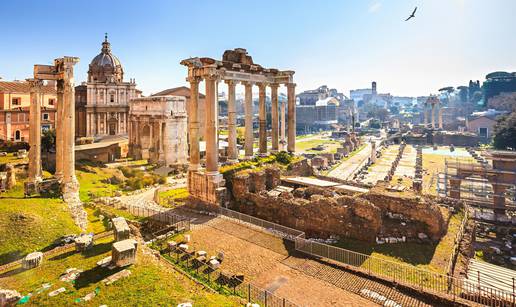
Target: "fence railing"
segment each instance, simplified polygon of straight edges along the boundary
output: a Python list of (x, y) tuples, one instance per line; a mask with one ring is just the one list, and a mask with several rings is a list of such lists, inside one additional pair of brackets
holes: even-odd
[(219, 212), (218, 212), (221, 217), (225, 217), (238, 220), (240, 223), (244, 223), (251, 227), (256, 226), (269, 232), (288, 240), (293, 241), (299, 237), (304, 238), (306, 234), (302, 231), (278, 224), (261, 219), (226, 208), (220, 207)]
[(195, 252), (189, 253), (185, 252), (180, 249), (175, 249), (162, 256), (169, 262), (178, 267), (197, 280), (224, 294), (230, 294), (242, 297), (250, 303), (255, 303), (265, 307), (296, 307), (297, 305), (286, 299), (278, 296), (249, 282), (246, 282), (232, 274), (219, 269), (214, 270), (204, 262), (195, 259)]
[[(478, 303), (493, 306), (501, 305), (516, 301), (516, 293), (502, 290), (494, 287), (481, 286), (480, 280), (474, 282), (463, 278), (459, 278), (422, 269), (407, 264), (403, 264), (360, 253), (307, 239), (304, 232), (257, 218), (222, 207), (218, 212), (221, 217), (231, 218), (240, 223), (245, 223), (254, 227), (259, 227), (278, 236), (295, 242), (295, 249), (306, 254), (317, 257), (321, 257), (335, 261), (365, 274), (406, 286), (410, 288), (439, 295), (443, 294), (455, 297), (460, 297)], [(465, 228), (465, 219), (463, 219), (464, 226), (461, 226), (463, 232)]]
[(166, 223), (170, 225), (176, 225), (177, 227), (187, 231), (190, 230), (190, 219), (186, 217), (176, 214), (172, 212), (168, 209), (156, 209), (145, 207), (136, 206), (128, 204), (124, 204), (122, 207), (126, 209), (130, 213), (136, 216), (149, 218), (155, 221)]
[(447, 269), (446, 271), (449, 276), (453, 276), (453, 273), (458, 254), (460, 247), (460, 242), (462, 241), (466, 228), (470, 215), (470, 213), (469, 206), (465, 205), (463, 211), (464, 209), (464, 214), (463, 218), (459, 227), (459, 229), (454, 239), (454, 244), (453, 249), (448, 262)]

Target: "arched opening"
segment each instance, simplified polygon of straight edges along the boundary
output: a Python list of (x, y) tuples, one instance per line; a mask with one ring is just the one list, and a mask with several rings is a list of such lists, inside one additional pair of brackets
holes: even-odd
[(20, 141), (21, 139), (21, 134), (20, 130), (16, 130), (15, 133), (15, 141)]

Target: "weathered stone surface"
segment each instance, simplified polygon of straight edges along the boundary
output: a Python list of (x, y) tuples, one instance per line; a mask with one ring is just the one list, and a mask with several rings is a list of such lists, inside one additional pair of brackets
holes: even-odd
[(253, 193), (258, 193), (262, 191), (266, 190), (266, 181), (265, 172), (263, 171), (254, 171), (249, 174), (250, 178), (250, 186), (249, 191)]
[(15, 186), (16, 184), (16, 179), (14, 166), (11, 164), (7, 164), (6, 167), (6, 189), (8, 190)]
[(276, 188), (281, 182), (280, 174), (280, 169), (276, 167), (269, 167), (264, 170), (266, 175), (266, 187), (268, 190)]
[(15, 306), (17, 303), (22, 297), (22, 296), (18, 291), (14, 290), (4, 289), (0, 289), (0, 306)]
[(40, 265), (43, 259), (43, 253), (39, 252), (34, 252), (29, 254), (24, 258), (22, 260), (22, 267), (25, 269), (29, 269), (37, 267)]

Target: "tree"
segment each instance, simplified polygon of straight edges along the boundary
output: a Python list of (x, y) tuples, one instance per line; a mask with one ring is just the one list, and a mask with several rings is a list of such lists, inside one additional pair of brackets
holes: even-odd
[(43, 151), (48, 152), (55, 147), (55, 140), (56, 136), (55, 131), (54, 129), (47, 129), (43, 131), (41, 139), (41, 146)]
[(516, 112), (512, 112), (510, 115), (502, 117), (498, 119), (494, 129), (494, 144), (493, 144), (496, 149), (507, 150), (516, 150)]

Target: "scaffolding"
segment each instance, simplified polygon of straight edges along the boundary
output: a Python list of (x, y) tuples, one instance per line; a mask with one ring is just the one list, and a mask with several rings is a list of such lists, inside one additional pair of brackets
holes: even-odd
[[(480, 163), (474, 160), (465, 158), (446, 158), (444, 172), (439, 173), (437, 177), (437, 192), (440, 197), (458, 198), (473, 206), (486, 208), (516, 210), (516, 181), (509, 182), (502, 178), (516, 178), (516, 172), (498, 169), (493, 168), (492, 164), (488, 163)], [(504, 208), (499, 208), (495, 206), (495, 198), (504, 198)], [(494, 186), (503, 190), (503, 192), (496, 192)]]

